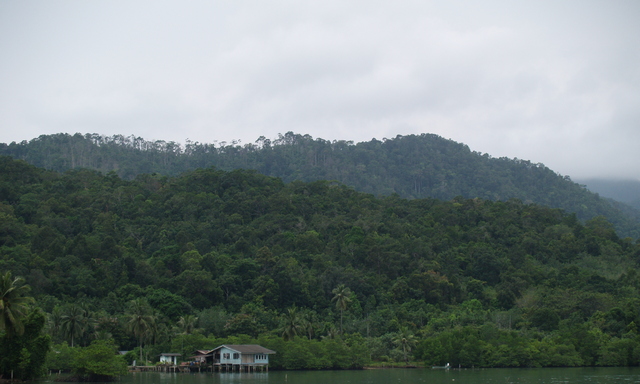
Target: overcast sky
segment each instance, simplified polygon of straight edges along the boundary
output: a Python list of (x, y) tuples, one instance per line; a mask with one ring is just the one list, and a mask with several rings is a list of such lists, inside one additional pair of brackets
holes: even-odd
[(329, 140), (364, 141), (431, 132), (466, 144), (474, 151), (530, 160), (573, 178), (600, 177), (640, 179), (640, 0), (468, 1), (385, 1), (241, 1), (117, 1), (4, 0), (0, 2), (0, 142), (20, 141), (58, 132), (137, 135), (148, 140), (219, 142), (237, 139), (252, 144), (260, 135), (271, 139), (289, 131)]

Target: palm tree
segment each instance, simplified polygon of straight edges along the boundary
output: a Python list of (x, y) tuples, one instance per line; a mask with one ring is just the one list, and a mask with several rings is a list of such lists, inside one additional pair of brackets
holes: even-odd
[(415, 335), (406, 327), (402, 327), (398, 333), (393, 337), (392, 342), (402, 349), (404, 357), (405, 362), (408, 362), (408, 353), (411, 352), (411, 348), (415, 345), (416, 341)]
[(148, 336), (150, 331), (154, 329), (155, 325), (155, 317), (151, 308), (145, 299), (136, 299), (131, 301), (126, 315), (128, 320), (126, 320), (128, 329), (132, 332), (139, 342), (140, 356), (140, 361), (142, 361), (142, 352), (143, 340)]
[(33, 298), (25, 295), (30, 291), (30, 287), (24, 283), (24, 279), (20, 277), (13, 278), (11, 272), (7, 271), (4, 275), (0, 275), (0, 330), (5, 330), (8, 334), (13, 333), (22, 334), (24, 330), (22, 321), (28, 311), (29, 305), (34, 302)]
[[(151, 341), (155, 345), (160, 341), (166, 340), (170, 340), (173, 335), (172, 331), (168, 328), (166, 324), (160, 320), (162, 316), (160, 313), (156, 312), (154, 315), (154, 326), (149, 334), (150, 338), (147, 339), (147, 342)], [(201, 330), (199, 329), (194, 329), (194, 332)]]
[(76, 304), (73, 304), (60, 316), (61, 326), (62, 331), (66, 336), (71, 338), (71, 347), (74, 347), (74, 341), (76, 337), (82, 337), (85, 331), (86, 319), (86, 311), (80, 306)]
[(331, 325), (325, 328), (326, 334), (327, 335), (322, 336), (322, 339), (330, 339), (332, 340), (338, 337), (338, 331), (335, 327), (335, 325)]
[(307, 310), (302, 314), (301, 325), (302, 330), (306, 333), (309, 340), (312, 340), (315, 334), (316, 328), (316, 316), (314, 311)]
[(94, 332), (93, 336), (95, 340), (99, 340), (108, 341), (113, 340), (113, 335), (109, 332), (105, 330), (101, 329), (98, 329)]
[(49, 334), (56, 338), (62, 333), (62, 323), (63, 323), (62, 319), (63, 313), (62, 309), (58, 306), (53, 308), (51, 313), (47, 315), (47, 325)]
[[(83, 334), (87, 335), (88, 334), (92, 336), (96, 332), (97, 320), (95, 317), (95, 313), (89, 309), (85, 305), (83, 308), (84, 313), (82, 318)], [(87, 341), (85, 338), (84, 343), (85, 348), (87, 346), (86, 341)], [(92, 331), (91, 333), (87, 333), (87, 331)]]
[(341, 284), (333, 290), (334, 297), (332, 298), (332, 302), (336, 301), (336, 307), (340, 310), (341, 316), (340, 321), (341, 319), (340, 326), (340, 333), (343, 333), (343, 312), (348, 308), (348, 304), (352, 301), (351, 296), (352, 293), (350, 289), (343, 284)]
[(181, 316), (177, 324), (178, 328), (182, 334), (190, 334), (198, 330), (196, 327), (198, 321), (198, 317), (193, 315), (187, 315)]
[[(160, 317), (160, 313), (156, 311), (152, 311), (151, 318), (152, 316), (152, 321), (150, 325), (145, 333), (144, 337), (144, 341), (148, 347), (150, 343), (155, 346), (158, 338), (160, 335), (160, 324), (158, 320)], [(145, 361), (149, 361), (149, 348), (144, 348)]]
[(294, 305), (293, 307), (289, 308), (283, 316), (283, 329), (282, 335), (285, 340), (291, 340), (300, 333), (303, 329), (300, 316), (298, 313), (297, 309)]

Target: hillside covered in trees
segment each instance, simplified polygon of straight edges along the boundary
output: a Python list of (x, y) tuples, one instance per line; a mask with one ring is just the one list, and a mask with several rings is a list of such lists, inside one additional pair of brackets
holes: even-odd
[(0, 144), (0, 153), (24, 160), (36, 166), (61, 172), (71, 169), (87, 168), (107, 173), (112, 171), (122, 178), (130, 180), (141, 174), (158, 174), (174, 176), (190, 170), (214, 166), (221, 170), (252, 169), (264, 175), (278, 177), (286, 183), (297, 181), (335, 180), (359, 191), (381, 196), (389, 196), (395, 193), (404, 198), (433, 198), (448, 200), (458, 197), (503, 201), (514, 199), (562, 209), (575, 214), (582, 222), (601, 215), (607, 217), (622, 237), (640, 238), (640, 213), (637, 209), (603, 198), (542, 165), (519, 159), (498, 158), (472, 151), (465, 145), (430, 134), (399, 136), (395, 138), (358, 143), (325, 140), (289, 132), (273, 141), (262, 137), (252, 144), (228, 143), (206, 144), (189, 142), (184, 146), (174, 142), (156, 141), (150, 142), (138, 137), (60, 134), (45, 136), (20, 143)]
[[(499, 201), (484, 199), (404, 199), (396, 195), (377, 197), (331, 181), (289, 182), (244, 170), (197, 169), (175, 176), (140, 174), (131, 179), (84, 169), (58, 173), (0, 156), (0, 272), (25, 277), (37, 304), (47, 316), (47, 331), (61, 354), (97, 339), (109, 339), (141, 362), (168, 350), (190, 356), (191, 352), (223, 343), (257, 342), (276, 351), (273, 368), (357, 368), (371, 361), (404, 361), (415, 358), (427, 364), (495, 367), (640, 365), (640, 277), (637, 273), (640, 245), (629, 238), (620, 238), (610, 223), (600, 216), (581, 223), (574, 214), (514, 199)], [(65, 363), (53, 359), (49, 366), (58, 368)]]

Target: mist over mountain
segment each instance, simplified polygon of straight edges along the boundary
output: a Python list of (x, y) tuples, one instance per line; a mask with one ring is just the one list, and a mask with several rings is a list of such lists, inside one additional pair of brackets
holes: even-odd
[(630, 205), (637, 209), (640, 209), (640, 181), (636, 180), (614, 180), (606, 179), (592, 178), (590, 179), (583, 179), (577, 180), (580, 184), (584, 184), (589, 190), (602, 196), (610, 198)]
[(66, 134), (44, 135), (30, 141), (0, 145), (0, 153), (24, 160), (36, 166), (62, 172), (83, 167), (105, 173), (112, 172), (125, 179), (132, 179), (141, 174), (177, 175), (190, 170), (214, 166), (220, 170), (253, 169), (265, 175), (281, 178), (285, 183), (297, 181), (335, 180), (361, 191), (379, 196), (398, 195), (406, 199), (431, 198), (450, 200), (456, 197), (485, 199), (499, 201), (517, 199), (527, 204), (533, 203), (562, 209), (584, 221), (604, 215), (615, 227), (620, 236), (636, 238), (640, 236), (639, 212), (632, 207), (604, 198), (541, 164), (519, 159), (499, 158), (473, 151), (466, 145), (431, 134), (412, 135), (357, 143), (323, 139), (289, 132), (272, 141), (262, 136), (254, 143), (209, 143), (187, 142), (186, 146), (175, 142), (147, 141), (140, 137), (116, 135), (109, 137), (96, 134)]

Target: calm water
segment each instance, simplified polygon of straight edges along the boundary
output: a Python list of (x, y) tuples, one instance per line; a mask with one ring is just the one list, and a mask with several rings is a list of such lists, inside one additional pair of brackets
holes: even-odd
[(487, 369), (465, 370), (395, 369), (351, 371), (273, 371), (266, 373), (138, 373), (125, 376), (117, 383), (126, 384), (231, 384), (235, 383), (258, 384), (384, 384), (392, 383), (463, 384), (498, 383), (531, 384), (529, 383), (544, 384), (585, 383), (593, 384), (640, 383), (640, 368), (546, 368), (544, 369)]

